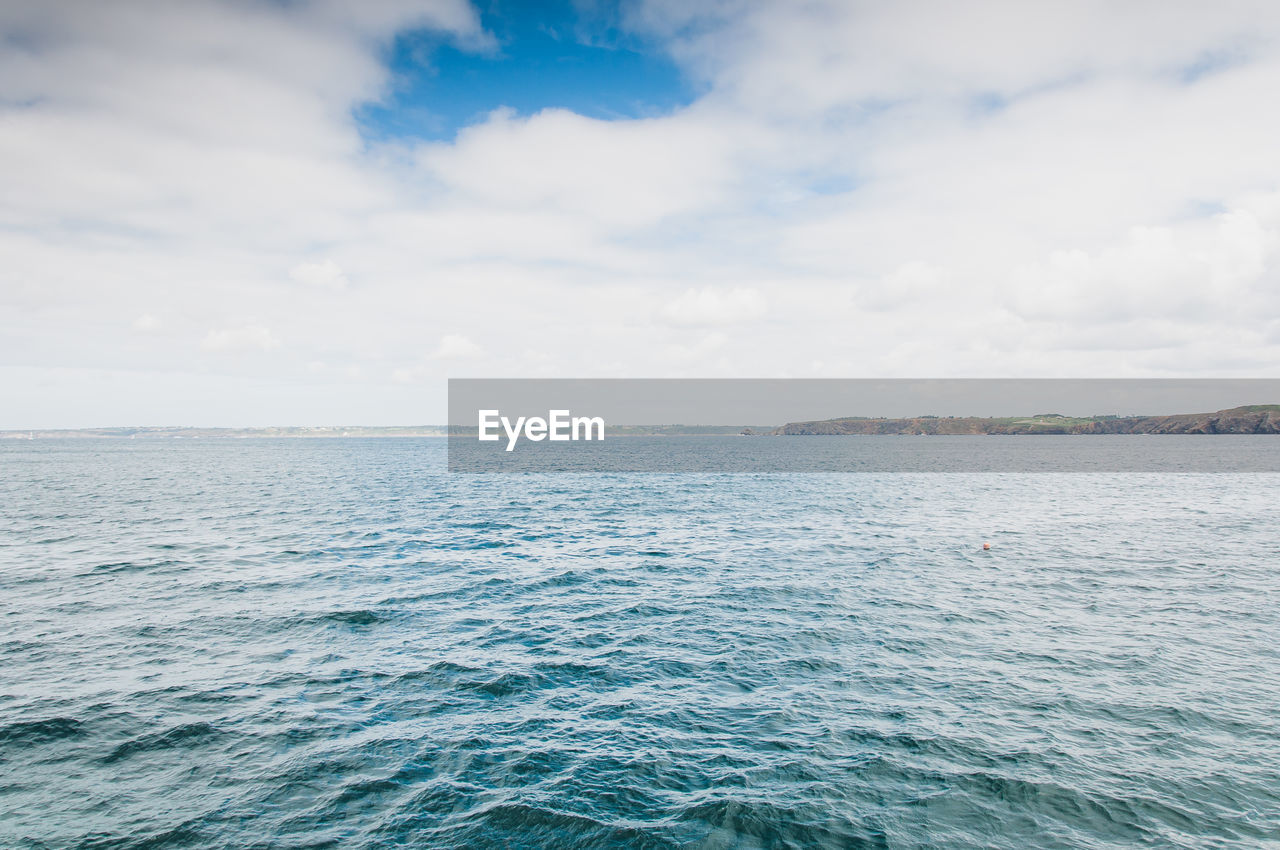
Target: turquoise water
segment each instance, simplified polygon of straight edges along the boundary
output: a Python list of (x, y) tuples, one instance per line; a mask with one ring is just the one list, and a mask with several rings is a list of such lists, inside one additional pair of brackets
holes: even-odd
[(441, 440), (32, 441), (0, 444), (0, 847), (1133, 847), (1280, 847), (1280, 501), (1277, 475), (1082, 474), (652, 475), (447, 476)]

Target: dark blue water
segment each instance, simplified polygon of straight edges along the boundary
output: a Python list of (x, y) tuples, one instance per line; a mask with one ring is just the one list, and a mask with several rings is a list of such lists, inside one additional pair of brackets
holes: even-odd
[(1133, 847), (1280, 847), (1280, 476), (1264, 474), (848, 475), (445, 475), (439, 440), (79, 441), (0, 443), (0, 847)]

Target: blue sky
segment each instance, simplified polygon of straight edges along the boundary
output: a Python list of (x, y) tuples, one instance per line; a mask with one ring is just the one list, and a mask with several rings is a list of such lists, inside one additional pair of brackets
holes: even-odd
[(568, 1), (477, 3), (481, 26), (497, 43), (489, 49), (477, 49), (436, 30), (418, 29), (397, 34), (384, 58), (392, 74), (387, 96), (380, 102), (361, 105), (355, 112), (363, 133), (369, 140), (410, 139), (449, 140), (463, 127), (480, 122), (493, 110), (504, 107), (526, 116), (548, 108), (563, 108), (588, 117), (610, 120), (663, 115), (692, 102), (698, 93), (658, 40), (622, 28), (622, 11), (615, 4), (601, 3), (585, 5)]

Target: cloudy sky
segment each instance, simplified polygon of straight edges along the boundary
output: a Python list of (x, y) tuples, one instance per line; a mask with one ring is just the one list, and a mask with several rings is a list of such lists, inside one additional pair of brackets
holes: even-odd
[(443, 422), (446, 377), (1280, 377), (1280, 5), (1273, 2), (754, 2), (739, 0), (531, 3), (452, 0), (186, 0), (53, 2), (18, 0), (0, 6), (0, 427), (127, 425), (399, 424)]

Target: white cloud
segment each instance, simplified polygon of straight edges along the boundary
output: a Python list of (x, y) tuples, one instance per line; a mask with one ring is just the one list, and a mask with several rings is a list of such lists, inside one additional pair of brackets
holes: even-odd
[(767, 301), (756, 290), (747, 288), (736, 288), (725, 290), (706, 287), (699, 289), (690, 289), (664, 306), (662, 314), (665, 319), (676, 325), (731, 325), (758, 319), (768, 313)]
[[(390, 377), (391, 383), (400, 385), (423, 382), (433, 377), (445, 377), (458, 368), (458, 362), (474, 360), (484, 354), (483, 348), (461, 334), (446, 334), (439, 341), (436, 347), (424, 357), (420, 357), (411, 365), (397, 367), (391, 370)], [(440, 372), (439, 363), (444, 363), (450, 373)]]
[(715, 373), (723, 375), (728, 366), (728, 360), (721, 357), (712, 358), (711, 356), (723, 351), (730, 342), (728, 335), (717, 330), (702, 335), (691, 342), (674, 342), (664, 348), (665, 359), (678, 368), (687, 368), (691, 366), (704, 369), (710, 367)]
[(926, 299), (940, 299), (946, 296), (951, 277), (946, 270), (921, 261), (909, 261), (878, 280), (859, 286), (855, 298), (859, 306), (869, 310), (889, 310), (906, 307)]
[(325, 260), (320, 262), (303, 263), (295, 266), (289, 272), (289, 277), (295, 281), (311, 287), (330, 290), (343, 290), (349, 285), (345, 274), (340, 266), (332, 260)]
[(159, 318), (154, 315), (148, 313), (138, 316), (132, 323), (132, 328), (137, 331), (144, 332), (151, 332), (157, 330), (162, 327), (163, 323)]
[(703, 210), (725, 197), (735, 178), (732, 159), (735, 145), (719, 123), (701, 119), (695, 112), (672, 117), (629, 121), (606, 121), (584, 117), (562, 109), (549, 109), (527, 118), (518, 118), (508, 110), (497, 110), (484, 122), (462, 132), (456, 143), (425, 145), (417, 157), (417, 165), (450, 193), (451, 205), (477, 205), (493, 209), (581, 217), (574, 226), (593, 223), (592, 231), (629, 230), (655, 224), (667, 217)]
[(266, 327), (259, 325), (246, 325), (241, 327), (210, 330), (202, 340), (201, 347), (207, 351), (220, 352), (271, 351), (279, 348), (283, 345)]
[(442, 338), (432, 355), (434, 359), (453, 360), (474, 357), (482, 353), (482, 348), (463, 335), (457, 334), (448, 334)]
[(1017, 314), (1033, 319), (1094, 325), (1138, 319), (1174, 319), (1193, 324), (1210, 320), (1247, 321), (1247, 311), (1262, 309), (1275, 302), (1274, 273), (1267, 277), (1280, 233), (1280, 216), (1266, 224), (1250, 211), (1238, 210), (1179, 226), (1133, 227), (1124, 239), (1091, 253), (1080, 249), (1055, 249), (1044, 262), (1019, 268), (1012, 274), (1009, 305)]

